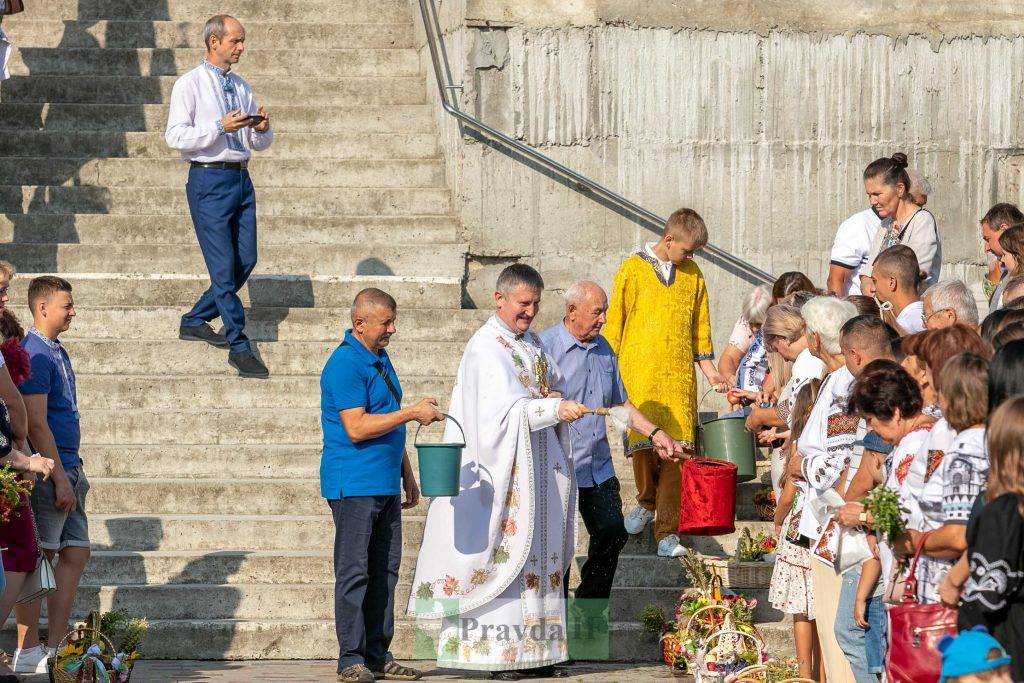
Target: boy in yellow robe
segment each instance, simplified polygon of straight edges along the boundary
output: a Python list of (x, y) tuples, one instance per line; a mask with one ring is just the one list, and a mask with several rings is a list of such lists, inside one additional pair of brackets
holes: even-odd
[[(655, 423), (659, 425), (691, 455), (695, 450), (697, 411), (697, 385), (695, 363), (715, 390), (724, 392), (729, 385), (714, 365), (708, 299), (704, 278), (692, 255), (709, 241), (705, 223), (695, 211), (685, 208), (675, 211), (667, 221), (661, 241), (648, 244), (621, 264), (616, 276), (603, 334), (619, 358), (621, 375), (631, 402)], [(636, 507), (626, 516), (625, 527), (630, 534), (640, 533), (653, 519), (659, 556), (676, 557), (684, 553), (678, 537), (681, 462), (660, 459), (652, 449), (652, 435), (630, 432), (626, 454), (631, 456), (638, 493)]]

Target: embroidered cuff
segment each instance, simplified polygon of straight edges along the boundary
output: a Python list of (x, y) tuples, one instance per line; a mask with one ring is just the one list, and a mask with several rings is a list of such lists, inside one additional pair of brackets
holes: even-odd
[(222, 120), (217, 119), (215, 123), (216, 127), (220, 136), (226, 134)]
[(560, 398), (542, 398), (530, 400), (526, 406), (529, 427), (531, 431), (536, 431), (553, 426), (559, 422), (558, 413), (558, 409), (562, 399)]
[(695, 362), (706, 360), (713, 360), (715, 356), (714, 352), (709, 352), (705, 353), (695, 353), (694, 358)]

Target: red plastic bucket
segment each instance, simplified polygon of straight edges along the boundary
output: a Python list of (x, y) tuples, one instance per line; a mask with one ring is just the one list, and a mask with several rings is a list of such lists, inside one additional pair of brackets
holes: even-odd
[(728, 534), (735, 531), (737, 468), (736, 464), (714, 459), (693, 458), (683, 461), (680, 489), (680, 510), (678, 532), (685, 535), (708, 536)]

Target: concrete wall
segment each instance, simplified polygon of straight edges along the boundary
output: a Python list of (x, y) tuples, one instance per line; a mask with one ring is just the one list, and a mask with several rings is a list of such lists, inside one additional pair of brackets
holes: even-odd
[[(946, 261), (944, 276), (979, 278), (983, 261), (977, 220), (995, 200), (1020, 200), (1020, 149), (1024, 144), (1021, 74), (1024, 70), (1024, 17), (1012, 3), (911, 3), (894, 16), (890, 3), (864, 2), (849, 10), (827, 2), (645, 2), (463, 0), (441, 3), (441, 17), (455, 81), (464, 83), (460, 107), (663, 216), (682, 205), (696, 208), (709, 224), (713, 242), (775, 274), (798, 268), (822, 284), (835, 228), (842, 219), (866, 206), (859, 174), (877, 156), (905, 150), (935, 187), (928, 206), (938, 217)], [(468, 297), (483, 306), (497, 269), (518, 258), (537, 266), (554, 289), (586, 276), (608, 284), (620, 260), (653, 234), (487, 144), (459, 134), (452, 119), (439, 115), (449, 177), (470, 249)], [(749, 284), (703, 261), (711, 286), (717, 346), (722, 346)]]

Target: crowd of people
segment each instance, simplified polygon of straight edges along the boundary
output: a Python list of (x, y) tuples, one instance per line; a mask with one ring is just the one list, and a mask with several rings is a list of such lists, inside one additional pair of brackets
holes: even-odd
[[(886, 608), (912, 597), (920, 604), (943, 604), (956, 611), (959, 630), (983, 627), (1014, 659), (1012, 664), (995, 656), (983, 669), (996, 680), (1024, 681), (1024, 574), (1024, 331), (1023, 270), (1024, 214), (1012, 204), (998, 203), (981, 218), (981, 238), (998, 266), (986, 277), (987, 313), (984, 318), (967, 282), (939, 279), (941, 244), (934, 217), (924, 209), (928, 183), (907, 173), (904, 155), (875, 160), (864, 172), (865, 187), (877, 225), (860, 213), (844, 223), (837, 235), (827, 285), (820, 290), (801, 273), (781, 274), (771, 292), (761, 286), (749, 294), (720, 366), (736, 388), (730, 394), (758, 439), (771, 452), (771, 480), (777, 499), (775, 530), (780, 543), (768, 596), (773, 607), (793, 616), (793, 632), (801, 675), (821, 680), (875, 683), (886, 675), (886, 652), (893, 645)], [(897, 494), (904, 530), (889, 534), (881, 530), (864, 498), (879, 486)], [(953, 624), (941, 621), (924, 627), (953, 630)], [(948, 657), (961, 656), (964, 648), (944, 647)]]

